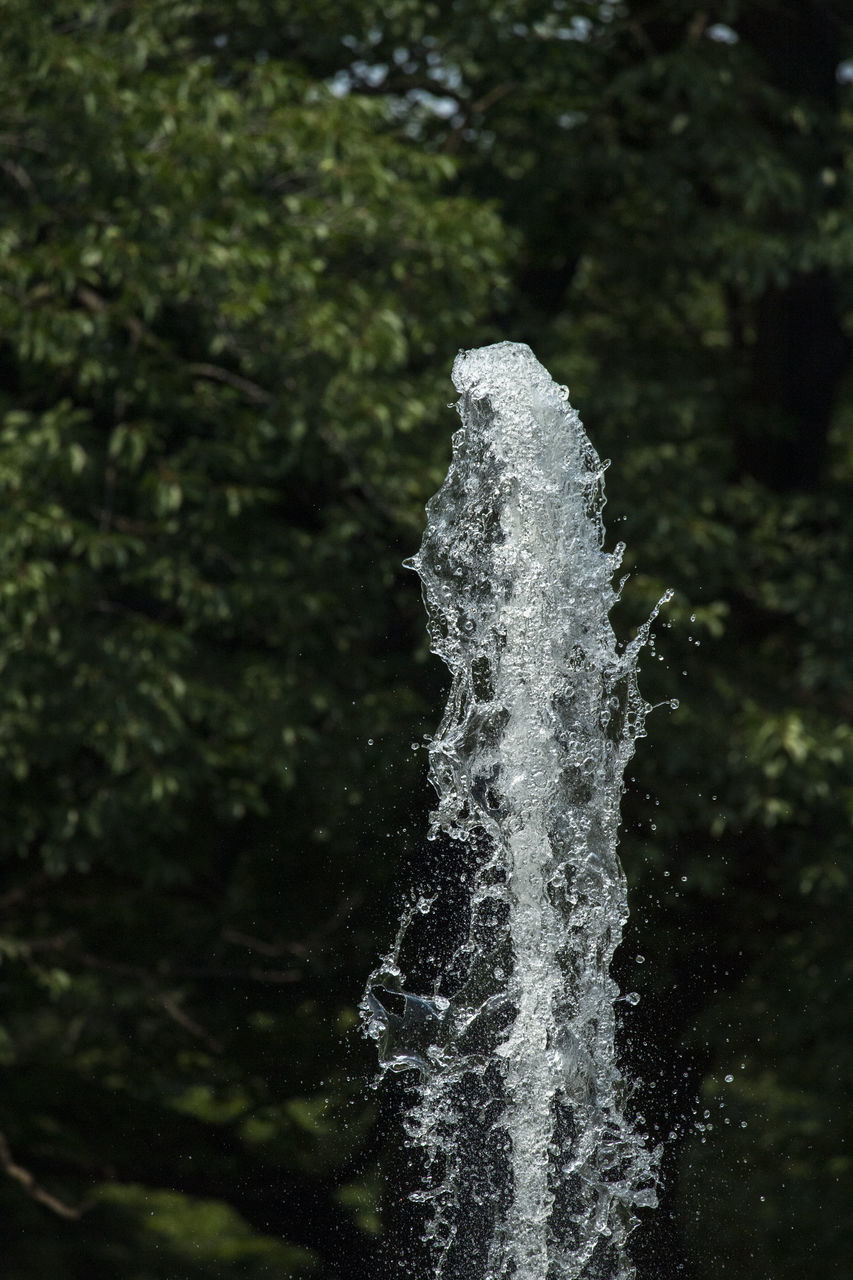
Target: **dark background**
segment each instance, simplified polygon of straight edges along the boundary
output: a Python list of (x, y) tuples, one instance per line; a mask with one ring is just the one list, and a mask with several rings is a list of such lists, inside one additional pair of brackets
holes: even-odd
[(648, 701), (678, 697), (680, 708), (656, 710), (629, 772), (621, 846), (633, 911), (616, 976), (643, 999), (624, 1014), (623, 1047), (650, 1131), (668, 1138), (662, 1206), (634, 1237), (640, 1280), (792, 1280), (814, 1269), (842, 1280), (853, 1256), (851, 1133), (853, 706), (851, 347), (853, 328), (853, 17), (844, 3), (597, 3), (515, 0), (6, 2), (0, 28), (0, 843), (0, 1274), (7, 1280), (359, 1279), (389, 1275), (408, 1217), (397, 1108), (405, 1081), (378, 1095), (369, 1088), (374, 1058), (355, 1028), (363, 981), (392, 936), (408, 886), (427, 880), (425, 750), (411, 750), (438, 723), (446, 676), (427, 648), (417, 581), (400, 566), (420, 541), (424, 506), (450, 460), (449, 370), (455, 350), (505, 338), (527, 342), (570, 394), (609, 470), (608, 546), (625, 537), (631, 577), (613, 623), (628, 638), (667, 586), (675, 589), (640, 677)]

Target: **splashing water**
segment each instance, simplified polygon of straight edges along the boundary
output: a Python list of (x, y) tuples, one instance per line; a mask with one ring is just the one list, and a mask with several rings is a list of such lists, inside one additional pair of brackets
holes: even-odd
[(413, 1197), (427, 1204), (435, 1280), (628, 1280), (635, 1274), (624, 1246), (639, 1207), (654, 1206), (657, 1154), (624, 1115), (629, 1090), (616, 1065), (614, 1002), (620, 995), (609, 968), (627, 916), (625, 878), (615, 851), (623, 774), (649, 709), (637, 689), (637, 662), (657, 609), (633, 641), (620, 651), (608, 618), (619, 593), (611, 583), (625, 548), (603, 552), (604, 469), (568, 399), (525, 345), (505, 342), (458, 355), (453, 370), (461, 422), (447, 479), (427, 507), (428, 522), (420, 551), (409, 564), (421, 575), (433, 649), (451, 669), (452, 685), (443, 721), (429, 749), (431, 780), (439, 796), (429, 835), (442, 841), (467, 891), (455, 937), (436, 966), (429, 995), (407, 992), (401, 957), (418, 918), (432, 918), (439, 897), (418, 899), (405, 914), (394, 947), (371, 976), (363, 1004), (368, 1034), (376, 1039), (383, 1069), (418, 1071), (417, 1097), (406, 1124), (425, 1155), (425, 1184)]

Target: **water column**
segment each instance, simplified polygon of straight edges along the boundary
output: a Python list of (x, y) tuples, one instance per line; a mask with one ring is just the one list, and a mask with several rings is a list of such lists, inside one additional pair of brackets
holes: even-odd
[(637, 659), (652, 619), (628, 646), (618, 647), (608, 616), (619, 592), (611, 585), (624, 548), (603, 552), (603, 467), (568, 399), (526, 346), (507, 342), (458, 355), (453, 372), (462, 422), (447, 479), (429, 505), (424, 543), (411, 563), (422, 579), (433, 649), (448, 665), (453, 679), (445, 715), (430, 748), (430, 777), (439, 798), (430, 829), (469, 890), (453, 949), (437, 960), (431, 991), (409, 993), (403, 959), (412, 920), (437, 908), (429, 894), (412, 903), (392, 950), (371, 977), (363, 1009), (386, 1069), (419, 1071), (420, 1083), (408, 1134), (425, 1152), (427, 1175), (416, 1197), (428, 1203), (436, 1280), (627, 1280), (634, 1274), (624, 1245), (639, 1208), (654, 1204), (656, 1156), (625, 1116), (628, 1087), (617, 1069), (614, 1046), (616, 985), (608, 972), (627, 914), (625, 880), (616, 852), (622, 777), (648, 709), (636, 686)]

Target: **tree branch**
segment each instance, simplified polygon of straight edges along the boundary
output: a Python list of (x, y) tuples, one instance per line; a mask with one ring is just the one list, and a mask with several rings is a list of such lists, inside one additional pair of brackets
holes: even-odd
[(68, 1220), (77, 1220), (88, 1210), (88, 1205), (74, 1206), (68, 1204), (41, 1186), (29, 1171), (15, 1162), (5, 1135), (0, 1131), (0, 1168), (12, 1179), (17, 1182), (30, 1197), (50, 1210), (57, 1215)]

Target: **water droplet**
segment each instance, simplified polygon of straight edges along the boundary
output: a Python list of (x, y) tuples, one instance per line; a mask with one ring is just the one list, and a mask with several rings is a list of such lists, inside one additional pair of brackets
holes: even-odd
[(624, 1000), (630, 1005), (635, 1006), (639, 1003), (641, 997), (638, 992), (633, 991), (628, 993), (624, 996)]
[(635, 962), (638, 964), (642, 964), (645, 962), (645, 958), (642, 954), (638, 954), (635, 958)]
[(672, 698), (669, 703), (670, 708), (674, 710), (679, 708), (680, 703), (678, 699)]
[(413, 742), (409, 745), (412, 751), (417, 751), (419, 748), (420, 743), (419, 745), (417, 742)]
[(367, 745), (369, 746), (373, 746), (375, 741), (371, 738), (370, 737), (367, 741)]
[(732, 1083), (734, 1078), (732, 1074), (727, 1074), (724, 1078), (725, 1082), (728, 1083)]
[(687, 883), (688, 876), (684, 875), (680, 878), (682, 883)]

